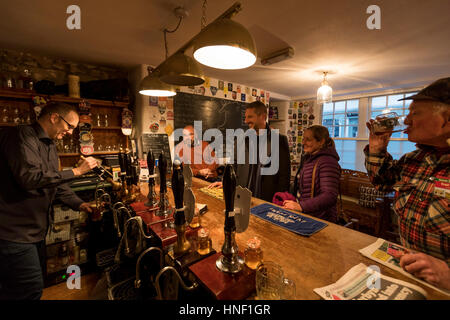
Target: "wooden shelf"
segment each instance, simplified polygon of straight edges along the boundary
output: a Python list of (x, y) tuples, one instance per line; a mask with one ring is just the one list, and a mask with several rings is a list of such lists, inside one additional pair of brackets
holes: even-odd
[(269, 119), (269, 122), (279, 122), (286, 121), (284, 119)]
[(123, 108), (128, 106), (130, 102), (118, 101), (113, 101), (93, 99), (74, 98), (66, 96), (60, 95), (49, 95), (39, 94), (33, 90), (17, 89), (12, 89), (0, 88), (0, 97), (14, 98), (19, 99), (30, 99), (36, 95), (43, 96), (48, 98), (52, 101), (68, 103), (78, 103), (83, 100), (88, 101), (91, 105), (102, 106)]
[[(119, 152), (119, 150), (115, 151), (103, 151), (95, 152), (88, 156), (105, 155), (111, 155), (118, 154)], [(81, 154), (79, 153), (58, 153), (58, 156), (61, 157), (70, 157), (81, 156)]]
[(120, 126), (116, 126), (102, 127), (94, 127), (93, 125), (92, 130), (121, 130), (121, 127)]
[[(119, 130), (123, 129), (119, 126), (111, 126), (107, 127), (92, 127), (92, 130)], [(17, 126), (17, 124), (13, 123), (6, 123), (0, 122), (0, 127), (10, 127)]]

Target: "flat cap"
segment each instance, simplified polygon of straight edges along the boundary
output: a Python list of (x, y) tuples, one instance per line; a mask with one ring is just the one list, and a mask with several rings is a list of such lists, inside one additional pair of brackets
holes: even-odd
[(399, 100), (399, 101), (404, 100), (429, 100), (438, 101), (446, 104), (450, 104), (450, 77), (446, 77), (448, 78), (443, 78), (435, 81), (426, 87), (421, 90), (416, 94)]

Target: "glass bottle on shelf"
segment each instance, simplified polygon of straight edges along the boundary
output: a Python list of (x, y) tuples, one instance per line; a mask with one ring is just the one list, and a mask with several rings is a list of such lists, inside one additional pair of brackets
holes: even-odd
[(108, 121), (108, 116), (106, 113), (104, 116), (104, 127), (108, 127), (109, 126)]
[(67, 244), (65, 243), (61, 245), (59, 253), (59, 260), (61, 267), (64, 267), (68, 265), (69, 261), (69, 254), (67, 246)]
[(3, 106), (2, 109), (1, 117), (1, 121), (4, 123), (8, 123), (10, 119), (9, 118), (9, 111), (7, 106)]
[(15, 78), (13, 74), (14, 73), (8, 72), (6, 75), (6, 87), (9, 88), (16, 88), (16, 83)]
[(13, 122), (16, 124), (20, 124), (21, 122), (19, 109), (16, 107), (14, 110), (13, 118)]
[(22, 72), (19, 77), (18, 83), (19, 83), (18, 87), (21, 88), (31, 90), (33, 89), (33, 81), (31, 75), (31, 73), (29, 69), (25, 68)]
[(101, 127), (100, 114), (97, 114), (97, 123), (96, 121), (97, 127)]
[(26, 118), (26, 122), (25, 120), (26, 124), (31, 124), (31, 117), (29, 112), (28, 111)]
[(28, 72), (25, 73), (27, 78), (26, 89), (33, 90), (34, 88), (34, 81), (33, 79), (31, 70), (24, 70)]

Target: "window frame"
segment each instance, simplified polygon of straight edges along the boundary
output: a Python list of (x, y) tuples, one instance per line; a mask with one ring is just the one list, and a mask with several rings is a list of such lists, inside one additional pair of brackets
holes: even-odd
[[(389, 96), (396, 95), (403, 95), (403, 97), (413, 94), (420, 90), (422, 88), (408, 88), (410, 89), (393, 90), (357, 96), (351, 95), (345, 96), (341, 96), (337, 99), (332, 101), (333, 105), (332, 122), (332, 127), (335, 128), (334, 121), (334, 106), (336, 102), (346, 101), (345, 112), (346, 114), (347, 106), (347, 101), (358, 100), (358, 132), (356, 137), (332, 137), (333, 140), (344, 140), (356, 141), (355, 154), (354, 170), (362, 171), (366, 171), (364, 164), (364, 154), (357, 151), (363, 149), (366, 144), (367, 146), (369, 137), (366, 122), (371, 118), (372, 112), (372, 100), (373, 98), (386, 96), (386, 107), (388, 107)], [(319, 123), (324, 126), (329, 127), (330, 125), (323, 124), (324, 110), (324, 104), (320, 104), (320, 116)], [(406, 107), (404, 100), (402, 104), (403, 116), (408, 114), (409, 103)], [(408, 141), (407, 136), (398, 138), (398, 137), (389, 139), (392, 141)]]

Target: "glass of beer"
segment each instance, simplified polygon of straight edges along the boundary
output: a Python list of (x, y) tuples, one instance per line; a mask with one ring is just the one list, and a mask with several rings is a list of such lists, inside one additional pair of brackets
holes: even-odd
[(212, 242), (209, 236), (209, 230), (205, 228), (201, 228), (198, 232), (197, 234), (198, 244), (197, 252), (201, 255), (205, 255), (211, 252)]
[(192, 219), (192, 220), (189, 225), (192, 228), (197, 228), (201, 226), (201, 218), (199, 213), (199, 209), (197, 208), (196, 207), (194, 211), (194, 215)]
[(256, 270), (258, 266), (262, 261), (263, 255), (263, 253), (260, 247), (260, 245), (261, 241), (255, 237), (250, 239), (247, 242), (247, 247), (244, 252), (244, 260), (246, 265), (251, 269)]
[(406, 117), (400, 116), (395, 112), (391, 112), (378, 115), (372, 125), (372, 131), (377, 135), (388, 133), (401, 132), (405, 130), (406, 126), (404, 123)]

